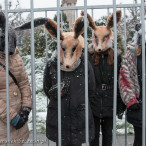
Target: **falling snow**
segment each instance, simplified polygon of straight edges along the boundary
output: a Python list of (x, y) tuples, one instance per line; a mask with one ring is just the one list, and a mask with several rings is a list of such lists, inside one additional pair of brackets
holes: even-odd
[[(43, 91), (43, 76), (46, 63), (46, 58), (40, 58), (35, 60), (35, 76), (36, 94), (36, 123), (37, 131), (43, 133), (45, 133), (46, 126), (46, 122), (47, 106), (47, 98), (44, 92)], [(22, 57), (23, 60), (28, 74), (30, 85), (31, 83), (31, 56), (27, 55), (29, 56)], [(118, 119), (117, 120), (117, 124), (116, 122), (117, 128), (117, 134), (124, 134), (125, 132), (125, 117), (124, 115), (122, 120)], [(32, 112), (31, 112), (29, 120), (29, 127), (31, 131), (33, 129), (32, 120)], [(132, 125), (128, 124), (127, 125), (127, 131), (129, 134), (133, 133), (133, 130)]]

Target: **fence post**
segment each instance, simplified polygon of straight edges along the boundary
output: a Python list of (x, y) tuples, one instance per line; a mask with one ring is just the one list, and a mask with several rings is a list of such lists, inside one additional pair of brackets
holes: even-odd
[(113, 0), (113, 14), (114, 20), (113, 18), (114, 22), (114, 101), (113, 106), (114, 104), (113, 109), (114, 109), (113, 112), (113, 146), (116, 146), (116, 115), (117, 99), (117, 29), (116, 25), (117, 27), (116, 18), (117, 18), (116, 13), (116, 0)]
[(57, 55), (58, 53), (57, 58), (57, 69), (58, 73), (57, 71), (58, 78), (58, 82), (57, 80), (58, 84), (58, 144), (59, 146), (63, 145), (61, 143), (61, 97), (60, 93), (61, 93), (60, 85), (61, 79), (60, 64), (60, 0), (57, 0)]
[(86, 132), (86, 146), (89, 146), (89, 120), (88, 115), (89, 117), (88, 108), (88, 55), (87, 40), (87, 0), (84, 0), (84, 37), (85, 43), (84, 41), (85, 47), (84, 46), (85, 51), (84, 49), (85, 54), (84, 58), (85, 62), (85, 116), (86, 114), (85, 118), (85, 120), (86, 126), (85, 124)]
[(6, 88), (7, 92), (6, 97), (7, 113), (7, 145), (10, 146), (10, 115), (9, 117), (10, 113), (10, 109), (9, 98), (9, 72), (8, 74), (9, 70), (9, 60), (8, 45), (8, 0), (5, 0), (5, 16), (6, 20), (5, 35), (5, 51), (6, 57), (5, 55), (6, 59)]
[(146, 123), (145, 118), (146, 118), (145, 113), (145, 103), (146, 99), (145, 94), (146, 90), (145, 92), (146, 86), (145, 84), (146, 80), (145, 75), (146, 71), (145, 62), (145, 32), (146, 32), (145, 28), (144, 13), (145, 12), (144, 9), (144, 4), (145, 4), (143, 0), (141, 0), (141, 14), (142, 30), (142, 146), (145, 146), (145, 133), (146, 135), (145, 130), (146, 130), (145, 121)]
[(36, 90), (35, 75), (35, 57), (34, 42), (34, 14), (33, 10), (34, 6), (33, 0), (30, 1), (31, 11), (31, 72), (32, 88), (32, 98), (33, 104), (32, 113), (33, 129), (33, 146), (37, 146), (37, 139), (36, 124)]

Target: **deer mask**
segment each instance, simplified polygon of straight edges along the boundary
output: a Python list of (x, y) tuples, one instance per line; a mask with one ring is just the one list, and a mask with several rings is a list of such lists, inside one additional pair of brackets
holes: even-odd
[[(89, 22), (89, 26), (93, 29), (94, 33), (93, 39), (92, 39), (91, 52), (94, 52), (94, 57), (96, 57), (96, 63), (94, 64), (98, 64), (99, 62), (99, 54), (104, 52), (108, 50), (108, 62), (111, 66), (113, 63), (113, 55), (114, 55), (113, 51), (112, 47), (113, 49), (113, 34), (112, 30), (113, 26), (113, 14), (110, 15), (107, 20), (106, 26), (96, 26), (95, 22), (94, 21), (90, 15), (88, 13), (87, 16)], [(117, 18), (117, 22), (118, 24), (121, 19), (121, 10), (117, 10), (116, 12)], [(84, 15), (84, 11), (81, 11), (81, 15), (83, 16)]]

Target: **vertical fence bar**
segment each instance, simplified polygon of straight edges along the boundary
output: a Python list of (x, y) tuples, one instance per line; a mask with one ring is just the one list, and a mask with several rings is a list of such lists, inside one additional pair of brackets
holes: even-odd
[(63, 32), (64, 31), (63, 28), (63, 19), (62, 10), (61, 13), (61, 31)]
[(57, 80), (58, 84), (58, 144), (59, 146), (63, 145), (61, 143), (61, 97), (60, 93), (61, 93), (60, 85), (61, 79), (60, 64), (60, 0), (57, 0), (57, 55), (58, 53), (57, 60), (57, 69), (58, 73), (57, 71), (58, 81)]
[(37, 134), (36, 129), (36, 91), (35, 76), (35, 57), (34, 42), (34, 14), (33, 9), (34, 7), (33, 0), (30, 1), (31, 9), (31, 72), (32, 88), (32, 94), (33, 108), (32, 112), (33, 124), (33, 146), (37, 146), (37, 136), (36, 132)]
[(109, 11), (109, 7), (107, 10), (107, 14), (109, 17), (110, 12)]
[[(46, 30), (43, 31), (45, 31), (45, 35), (46, 45), (46, 64), (48, 61), (48, 45), (47, 41), (48, 39)], [(45, 16), (47, 19), (47, 11), (45, 11)], [(47, 97), (47, 106), (49, 102), (49, 101)], [(48, 141), (48, 146), (49, 146), (49, 139)]]
[(10, 115), (9, 96), (9, 72), (8, 74), (9, 70), (9, 61), (8, 46), (8, 0), (5, 0), (5, 14), (6, 20), (5, 35), (5, 51), (6, 57), (5, 55), (6, 59), (6, 91), (7, 89), (6, 97), (7, 103), (6, 101), (7, 109), (7, 143), (8, 141), (7, 145), (10, 146), (10, 119), (9, 115)]
[(116, 24), (117, 26), (116, 21), (116, 0), (113, 0), (113, 10), (114, 16), (113, 14), (114, 20), (113, 18), (114, 22), (114, 104), (113, 102), (114, 106), (112, 107), (114, 107), (113, 114), (113, 146), (116, 146), (116, 114), (117, 100), (117, 29)]
[(142, 146), (145, 146), (145, 132), (146, 128), (145, 123), (146, 122), (145, 119), (145, 88), (146, 90), (145, 86), (146, 88), (145, 81), (145, 30), (146, 32), (145, 28), (144, 13), (145, 12), (144, 9), (144, 2), (145, 1), (141, 0), (141, 14), (142, 30)]
[(127, 146), (127, 109), (125, 112), (125, 146)]
[(124, 7), (124, 50), (126, 53), (127, 47), (126, 49), (127, 43), (127, 39), (126, 26), (126, 12)]
[[(45, 57), (46, 55), (46, 63), (48, 60), (48, 46), (47, 39), (48, 39), (47, 35), (47, 31), (45, 29), (44, 32), (45, 30), (45, 34), (46, 46), (46, 52)], [(47, 11), (45, 11), (45, 16), (47, 19)], [(47, 100), (48, 101), (48, 97)], [(47, 103), (48, 103), (49, 102), (47, 102)]]
[[(91, 14), (94, 21), (94, 9), (91, 9)], [(91, 28), (92, 32), (92, 39), (94, 35), (94, 34), (92, 29)]]
[(85, 55), (85, 111), (86, 117), (85, 115), (85, 120), (86, 126), (85, 124), (86, 130), (86, 146), (89, 146), (89, 121), (88, 114), (89, 116), (88, 109), (88, 56), (87, 41), (87, 0), (84, 0), (84, 39), (85, 37), (84, 41), (85, 39), (84, 45), (85, 43), (85, 49), (84, 47), (85, 51), (84, 49)]
[[(126, 12), (124, 7), (124, 55), (126, 53), (127, 47), (126, 49), (127, 44), (127, 40), (126, 29)], [(127, 111), (125, 111), (125, 146), (127, 146)]]
[(76, 20), (78, 17), (78, 10), (76, 10)]

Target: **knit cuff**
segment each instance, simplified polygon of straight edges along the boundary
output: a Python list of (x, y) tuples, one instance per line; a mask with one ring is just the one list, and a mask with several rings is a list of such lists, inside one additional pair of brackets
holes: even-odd
[(131, 100), (126, 104), (127, 108), (128, 108), (132, 105), (136, 103), (139, 103), (137, 99), (135, 98), (131, 98), (133, 99), (129, 99)]
[(16, 126), (20, 118), (20, 116), (18, 114), (11, 120), (11, 124), (14, 126)]

